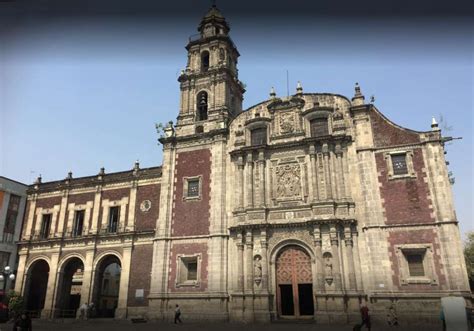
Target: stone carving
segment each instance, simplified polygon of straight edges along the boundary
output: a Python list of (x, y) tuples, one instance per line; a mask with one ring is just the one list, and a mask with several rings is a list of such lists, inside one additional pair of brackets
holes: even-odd
[(151, 201), (149, 200), (145, 200), (141, 202), (140, 206), (140, 210), (143, 212), (148, 212), (151, 208)]
[(333, 272), (332, 255), (329, 253), (327, 252), (323, 254), (323, 255), (325, 270), (325, 278), (328, 285), (331, 285), (333, 280)]
[(294, 117), (293, 113), (282, 113), (280, 117), (280, 133), (282, 134), (289, 133), (293, 133), (295, 130), (295, 124)]
[(276, 181), (277, 186), (276, 190), (277, 194), (277, 198), (299, 198), (301, 195), (301, 172), (299, 164), (288, 164), (276, 167)]
[(258, 285), (261, 283), (262, 277), (262, 268), (261, 259), (262, 259), (260, 255), (256, 255), (254, 258), (254, 280), (257, 285)]
[(223, 48), (219, 48), (219, 60), (223, 62), (225, 59), (225, 52)]

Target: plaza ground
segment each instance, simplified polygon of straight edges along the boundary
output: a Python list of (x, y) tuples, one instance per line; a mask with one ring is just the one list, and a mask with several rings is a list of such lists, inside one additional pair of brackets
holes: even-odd
[[(190, 331), (194, 330), (199, 331), (219, 330), (232, 331), (255, 331), (287, 331), (296, 331), (352, 331), (352, 325), (323, 325), (312, 323), (284, 322), (280, 322), (268, 324), (245, 324), (231, 323), (225, 324), (211, 323), (207, 324), (203, 323), (184, 323), (180, 325), (176, 325), (172, 323), (159, 322), (133, 323), (127, 321), (101, 320), (97, 319), (85, 321), (69, 320), (58, 320), (50, 321), (33, 319), (33, 331), (70, 330), (94, 330), (107, 331), (134, 330), (143, 331), (148, 330), (163, 331), (180, 329)], [(372, 331), (386, 330), (421, 331), (441, 331), (441, 326), (401, 326), (392, 328), (385, 325), (373, 325)], [(12, 324), (7, 323), (5, 324), (0, 324), (0, 331), (12, 330)], [(364, 328), (361, 330), (368, 330)]]

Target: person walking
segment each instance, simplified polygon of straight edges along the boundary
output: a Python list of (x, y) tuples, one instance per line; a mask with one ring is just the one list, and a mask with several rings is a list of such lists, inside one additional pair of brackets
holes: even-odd
[(176, 324), (179, 323), (177, 322), (182, 323), (181, 318), (180, 320), (181, 312), (180, 308), (178, 304), (176, 304), (175, 313), (174, 323)]
[(27, 312), (23, 312), (20, 317), (15, 320), (13, 327), (13, 331), (32, 331), (32, 323), (31, 318), (30, 318), (28, 313)]
[(364, 324), (369, 331), (371, 330), (371, 324), (368, 307), (367, 307), (365, 303), (361, 308), (360, 310), (362, 321), (361, 326), (360, 324), (361, 329)]

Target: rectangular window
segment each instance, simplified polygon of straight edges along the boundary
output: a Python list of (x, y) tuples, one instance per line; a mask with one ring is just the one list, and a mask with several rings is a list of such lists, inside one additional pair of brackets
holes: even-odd
[(263, 145), (267, 143), (267, 129), (265, 128), (258, 128), (251, 131), (251, 145), (254, 146)]
[(325, 136), (329, 135), (328, 125), (328, 121), (327, 118), (318, 118), (310, 121), (310, 129), (311, 137), (316, 137)]
[(408, 171), (406, 159), (406, 154), (392, 154), (391, 157), (393, 169), (393, 174), (396, 175), (403, 175), (408, 174)]
[(73, 225), (72, 236), (74, 237), (81, 236), (83, 231), (84, 220), (85, 212), (84, 210), (79, 210), (75, 212), (74, 227)]
[(408, 265), (409, 271), (409, 275), (413, 277), (420, 277), (425, 276), (425, 274), (423, 264), (423, 254), (421, 253), (405, 253), (405, 255)]
[(51, 226), (52, 214), (44, 214), (42, 217), (42, 221), (41, 228), (39, 236), (40, 236), (40, 239), (45, 239), (49, 237), (50, 231)]
[(113, 233), (117, 232), (118, 228), (120, 212), (120, 210), (118, 206), (114, 207), (111, 207), (109, 211), (109, 220), (108, 225), (107, 232), (112, 233)]
[(194, 286), (198, 283), (199, 279), (198, 270), (198, 256), (190, 256), (188, 257), (182, 257), (178, 260), (180, 261), (179, 268), (179, 280), (178, 285), (182, 285), (186, 286), (187, 285)]
[(7, 266), (9, 262), (10, 254), (11, 253), (4, 252), (0, 252), (0, 269), (3, 270), (4, 270), (5, 266)]
[(196, 179), (189, 179), (188, 182), (188, 188), (187, 197), (199, 197), (199, 180), (198, 178)]
[[(16, 223), (20, 205), (21, 197), (16, 195), (11, 194), (10, 197), (8, 205), (7, 210), (4, 228), (4, 234), (9, 234), (13, 235), (15, 230)], [(13, 236), (8, 236), (11, 237)]]

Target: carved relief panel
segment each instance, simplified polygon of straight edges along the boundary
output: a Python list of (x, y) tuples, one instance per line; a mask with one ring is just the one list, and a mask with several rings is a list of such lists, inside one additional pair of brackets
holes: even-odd
[(305, 201), (308, 194), (307, 169), (304, 156), (299, 157), (285, 157), (278, 160), (271, 160), (271, 185), (272, 199), (275, 205), (277, 202)]

